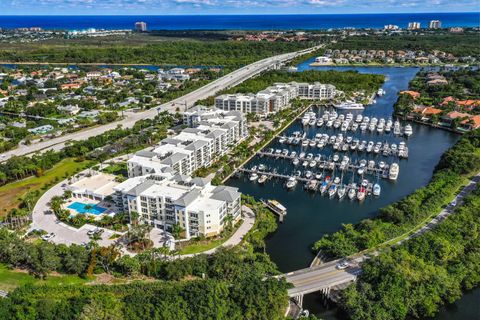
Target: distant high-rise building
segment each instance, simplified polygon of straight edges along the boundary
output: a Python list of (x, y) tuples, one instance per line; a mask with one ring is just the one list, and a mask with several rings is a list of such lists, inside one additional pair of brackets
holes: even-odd
[(410, 22), (408, 25), (408, 29), (411, 30), (416, 30), (421, 28), (421, 26), (420, 22)]
[(385, 25), (384, 28), (384, 30), (399, 30), (399, 26), (398, 25), (394, 25), (390, 24), (389, 25)]
[(437, 20), (432, 20), (431, 22), (430, 20), (429, 27), (431, 29), (440, 29), (441, 27), (441, 21)]
[(147, 24), (144, 22), (136, 22), (135, 25), (135, 31), (142, 32), (148, 31), (147, 30)]

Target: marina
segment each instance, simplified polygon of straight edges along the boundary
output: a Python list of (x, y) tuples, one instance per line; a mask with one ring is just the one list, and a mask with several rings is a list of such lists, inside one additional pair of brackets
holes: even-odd
[[(266, 251), (282, 272), (287, 272), (308, 266), (314, 257), (311, 250), (311, 245), (325, 234), (330, 234), (340, 229), (343, 224), (356, 223), (366, 218), (378, 215), (379, 209), (396, 201), (428, 183), (435, 166), (444, 152), (457, 141), (459, 135), (414, 123), (400, 121), (400, 127), (405, 128), (408, 123), (412, 128), (412, 135), (394, 134), (393, 127), (390, 133), (373, 131), (350, 130), (343, 132), (332, 127), (302, 124), (303, 115), (263, 149), (262, 153), (280, 150), (280, 156), (258, 154), (243, 167), (248, 171), (257, 166), (257, 170), (263, 165), (261, 172), (275, 172), (286, 177), (282, 178), (267, 177), (263, 183), (249, 181), (249, 173), (245, 172), (227, 181), (227, 185), (237, 187), (243, 192), (259, 199), (277, 199), (288, 211), (288, 217), (266, 241)], [(358, 188), (362, 181), (357, 172), (348, 171), (344, 172), (342, 185), (347, 185), (346, 190), (337, 185), (335, 194), (331, 199), (328, 190), (322, 194), (319, 189), (328, 174), (333, 181), (337, 177), (341, 179), (341, 173), (337, 168), (335, 172), (320, 168), (318, 162), (315, 169), (303, 166), (303, 160), (294, 166), (294, 158), (284, 159), (280, 157), (286, 148), (290, 158), (295, 151), (295, 157), (299, 159), (301, 152), (313, 154), (312, 161), (320, 154), (320, 161), (331, 159), (337, 154), (341, 163), (343, 156), (349, 157), (353, 163), (358, 163), (362, 160), (375, 161), (377, 168), (382, 160), (387, 166), (397, 162), (400, 170), (396, 181), (373, 174), (364, 173), (364, 178), (372, 184), (370, 193), (360, 202), (356, 193), (350, 201), (348, 185), (353, 176)], [(317, 122), (326, 110), (330, 111), (335, 110), (338, 115), (352, 113), (354, 122), (358, 116), (388, 120), (391, 116), (394, 124), (396, 119), (392, 116), (393, 106), (397, 98), (398, 91), (406, 90), (409, 82), (417, 72), (419, 68), (388, 68), (320, 67), (314, 69), (354, 70), (364, 73), (377, 73), (386, 75), (384, 87), (386, 94), (376, 97), (377, 103), (366, 107), (365, 110), (337, 110), (330, 108), (313, 108), (311, 112), (316, 112)], [(342, 151), (333, 149), (334, 144), (327, 144), (322, 148), (310, 147), (310, 140), (306, 148), (299, 144), (288, 143), (288, 139), (296, 133), (303, 139), (315, 140), (317, 134), (326, 134), (330, 137), (342, 133), (345, 143), (348, 136), (361, 141), (386, 143), (399, 145), (403, 141), (408, 149), (408, 158), (403, 158), (393, 154), (386, 156), (378, 153), (355, 150)], [(313, 294), (304, 296), (304, 307), (323, 318), (332, 319), (318, 301), (319, 296)], [(286, 184), (289, 178), (295, 175), (297, 171), (301, 171), (302, 176), (292, 188), (287, 189)], [(306, 61), (298, 66), (299, 72), (310, 68)], [(311, 170), (313, 178), (307, 179), (304, 174)], [(324, 176), (317, 180), (314, 175), (323, 171)], [(280, 143), (282, 136), (287, 139)], [(308, 191), (315, 187), (317, 191)], [(375, 183), (379, 186), (374, 190)], [(379, 196), (373, 195), (379, 191)]]

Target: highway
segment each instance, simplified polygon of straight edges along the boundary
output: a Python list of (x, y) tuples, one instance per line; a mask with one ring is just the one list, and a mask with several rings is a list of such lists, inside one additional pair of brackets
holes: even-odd
[(124, 128), (131, 128), (138, 120), (156, 117), (159, 112), (166, 111), (175, 113), (178, 107), (182, 111), (194, 105), (196, 101), (210, 97), (218, 92), (238, 84), (264, 71), (302, 55), (309, 53), (320, 48), (322, 45), (295, 52), (283, 54), (264, 59), (238, 69), (220, 78), (215, 80), (204, 86), (183, 96), (152, 109), (141, 112), (128, 112), (124, 113), (125, 119), (100, 126), (93, 127), (88, 129), (28, 145), (20, 145), (16, 149), (0, 154), (0, 162), (5, 161), (13, 156), (19, 156), (31, 154), (40, 151), (55, 150), (59, 150), (63, 149), (68, 141), (73, 141), (84, 140), (90, 137), (98, 135), (115, 128), (120, 125)]

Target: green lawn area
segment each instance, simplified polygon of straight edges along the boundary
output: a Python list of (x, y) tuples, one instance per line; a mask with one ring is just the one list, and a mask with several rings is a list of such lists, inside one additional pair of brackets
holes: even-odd
[(82, 170), (91, 164), (91, 161), (76, 162), (73, 158), (68, 158), (63, 160), (52, 168), (44, 172), (43, 176), (37, 177), (32, 177), (4, 185), (0, 187), (0, 216), (5, 216), (12, 208), (18, 208), (22, 200), (22, 197), (28, 192), (39, 190), (39, 198), (48, 188), (48, 187), (44, 189), (45, 186), (51, 185), (56, 181), (60, 181), (67, 176), (73, 175), (74, 173)]
[(81, 278), (76, 275), (72, 275), (50, 276), (45, 280), (38, 279), (31, 275), (26, 272), (20, 272), (8, 269), (5, 265), (0, 265), (0, 289), (8, 292), (13, 290), (19, 286), (30, 284), (44, 284), (59, 285), (78, 284), (82, 284), (87, 282), (91, 280)]
[(203, 252), (214, 248), (224, 243), (228, 238), (221, 238), (223, 239), (201, 241), (190, 244), (184, 248), (182, 248), (178, 253), (182, 255), (187, 254), (195, 254)]

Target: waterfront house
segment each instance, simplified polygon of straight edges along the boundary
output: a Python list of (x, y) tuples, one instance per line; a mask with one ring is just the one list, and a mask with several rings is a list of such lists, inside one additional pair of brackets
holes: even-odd
[(409, 95), (414, 99), (416, 99), (420, 97), (420, 93), (416, 91), (411, 91), (407, 90), (409, 91), (401, 91), (400, 94), (405, 94)]
[(461, 127), (466, 130), (474, 130), (480, 128), (480, 115), (477, 115), (473, 116), (469, 117), (471, 118), (466, 119), (461, 122)]

